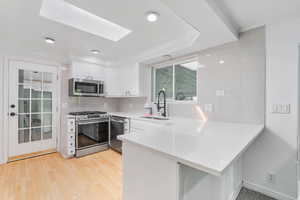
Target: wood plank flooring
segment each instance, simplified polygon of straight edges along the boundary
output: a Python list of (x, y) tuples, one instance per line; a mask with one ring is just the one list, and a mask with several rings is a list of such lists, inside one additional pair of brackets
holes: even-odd
[[(64, 159), (57, 153), (42, 156), (10, 163), (4, 165), (0, 165), (0, 200), (122, 200), (122, 167), (120, 154), (110, 150), (79, 158), (69, 159)], [(250, 190), (243, 188), (237, 200), (275, 200)]]
[(8, 160), (10, 162), (20, 160), (31, 158), (43, 155), (49, 154), (57, 151), (55, 150), (57, 149), (50, 149), (42, 151), (26, 154), (18, 156), (9, 157)]
[(0, 199), (3, 200), (95, 200), (121, 200), (122, 194), (122, 175), (121, 156), (115, 152), (110, 150), (77, 159), (64, 159), (57, 153), (29, 159), (14, 162), (3, 165), (0, 165)]

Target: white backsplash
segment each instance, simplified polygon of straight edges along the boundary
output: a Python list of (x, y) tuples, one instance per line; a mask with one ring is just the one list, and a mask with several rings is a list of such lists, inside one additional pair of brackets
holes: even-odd
[[(226, 44), (222, 46), (212, 48), (199, 53), (199, 63), (205, 67), (199, 69), (198, 74), (198, 97), (199, 101), (198, 104), (174, 103), (168, 103), (168, 110), (169, 116), (185, 117), (192, 118), (203, 118), (203, 114), (208, 120), (230, 122), (239, 122), (264, 123), (265, 103), (265, 72), (266, 68), (265, 53), (265, 32), (264, 28), (258, 28), (241, 34), (239, 41)], [(120, 100), (119, 111), (124, 112), (144, 112), (144, 105), (147, 99), (125, 99)], [(219, 60), (224, 60), (223, 64), (219, 64)], [(211, 56), (206, 56), (208, 54)]]
[(107, 99), (99, 97), (70, 97), (68, 91), (69, 93), (68, 87), (69, 89), (68, 81), (71, 77), (71, 72), (69, 71), (64, 71), (62, 78), (62, 85), (61, 98), (62, 114), (64, 117), (67, 113), (71, 112), (86, 111), (109, 111), (114, 112), (118, 111), (119, 104), (119, 100), (117, 99)]

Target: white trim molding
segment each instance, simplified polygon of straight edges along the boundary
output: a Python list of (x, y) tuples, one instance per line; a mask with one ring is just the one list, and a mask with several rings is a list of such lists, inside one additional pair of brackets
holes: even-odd
[(3, 84), (0, 85), (1, 98), (0, 99), (0, 113), (1, 117), (0, 128), (4, 131), (0, 131), (0, 164), (5, 164), (8, 160), (8, 150), (9, 146), (8, 129), (9, 129), (8, 124), (8, 109), (9, 101), (8, 103), (9, 90), (8, 92), (9, 84), (9, 61), (18, 61), (49, 66), (57, 68), (57, 73), (58, 75), (56, 87), (57, 91), (57, 106), (56, 110), (57, 112), (56, 123), (57, 131), (56, 138), (57, 136), (56, 148), (58, 152), (60, 149), (60, 123), (61, 101), (60, 97), (61, 93), (61, 74), (63, 69), (60, 63), (45, 60), (41, 60), (32, 58), (18, 57), (8, 56), (0, 56), (0, 84), (3, 80)]
[(278, 200), (297, 200), (297, 198), (290, 196), (286, 194), (275, 191), (263, 186), (252, 183), (247, 181), (243, 181), (243, 186), (248, 189), (264, 194), (270, 197), (274, 198)]
[[(4, 66), (4, 56), (1, 56), (0, 54), (0, 113), (1, 117), (0, 124), (0, 130), (4, 130), (4, 120), (5, 116), (4, 107)], [(0, 164), (4, 164), (5, 163), (5, 159), (4, 144), (4, 131), (1, 131), (0, 134)]]
[(230, 199), (227, 200), (236, 200), (237, 199), (239, 194), (243, 187), (243, 186), (242, 182), (237, 188), (232, 195)]

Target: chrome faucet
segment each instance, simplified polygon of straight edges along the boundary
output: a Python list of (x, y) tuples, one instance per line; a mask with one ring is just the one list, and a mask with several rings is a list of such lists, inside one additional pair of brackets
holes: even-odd
[[(166, 111), (166, 94), (164, 90), (160, 90), (158, 94), (157, 109), (158, 112), (160, 112), (160, 111), (163, 107), (163, 113), (160, 114), (165, 117), (167, 116)], [(160, 105), (160, 96), (163, 95), (163, 106)]]

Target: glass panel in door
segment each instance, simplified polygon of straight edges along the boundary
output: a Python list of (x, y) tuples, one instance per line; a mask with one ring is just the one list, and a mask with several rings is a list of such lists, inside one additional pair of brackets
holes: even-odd
[(52, 121), (53, 115), (52, 111), (53, 95), (53, 73), (33, 71), (29, 70), (19, 69), (18, 72), (18, 114), (18, 144), (22, 144), (27, 143), (52, 139), (52, 135), (53, 125)]

